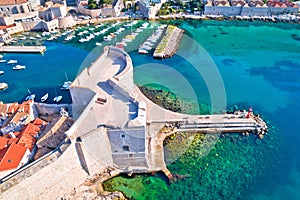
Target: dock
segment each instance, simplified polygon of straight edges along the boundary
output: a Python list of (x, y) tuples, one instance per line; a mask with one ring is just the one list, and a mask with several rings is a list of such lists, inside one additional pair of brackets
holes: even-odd
[(166, 34), (162, 39), (159, 44), (156, 48), (153, 54), (153, 57), (161, 59), (168, 58), (172, 57), (176, 52), (179, 46), (181, 39), (182, 39), (184, 30), (172, 25), (168, 25), (166, 32)]
[(44, 53), (42, 52), (46, 51), (46, 46), (1, 46), (0, 48), (0, 52), (3, 53)]

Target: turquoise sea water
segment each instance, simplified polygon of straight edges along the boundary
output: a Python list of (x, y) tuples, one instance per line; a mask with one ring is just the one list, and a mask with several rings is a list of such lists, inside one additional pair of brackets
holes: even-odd
[[(153, 175), (136, 175), (133, 179), (122, 175), (104, 183), (106, 189), (123, 191), (126, 196), (135, 199), (284, 199), (299, 199), (300, 193), (300, 183), (299, 134), (300, 86), (300, 26), (293, 24), (279, 24), (257, 22), (215, 21), (176, 21), (175, 23), (186, 31), (177, 54), (170, 59), (162, 60), (155, 60), (149, 55), (144, 56), (137, 54), (136, 49), (142, 40), (151, 34), (152, 28), (148, 29), (138, 37), (136, 43), (126, 48), (131, 56), (135, 67), (135, 82), (140, 85), (148, 83), (158, 83), (170, 89), (183, 101), (197, 102), (209, 106), (217, 106), (212, 99), (210, 88), (223, 89), (226, 94), (226, 104), (228, 109), (236, 107), (246, 109), (251, 106), (254, 110), (262, 115), (265, 120), (269, 122), (270, 130), (268, 135), (261, 141), (253, 136), (248, 137), (236, 135), (226, 136), (219, 139), (213, 150), (204, 157), (199, 156), (201, 150), (196, 142), (182, 155), (174, 162), (170, 163), (167, 167), (175, 174), (188, 174), (190, 177), (175, 183), (169, 184), (161, 174)], [(88, 66), (102, 50), (102, 46), (91, 53), (94, 44), (80, 44), (75, 41), (67, 44), (61, 40), (57, 42), (42, 42), (48, 47), (44, 55), (18, 54), (10, 54), (4, 55), (5, 60), (15, 59), (28, 67), (23, 71), (13, 71), (11, 66), (1, 63), (0, 69), (5, 71), (4, 75), (0, 76), (0, 82), (6, 81), (9, 85), (9, 89), (0, 92), (0, 100), (5, 102), (22, 101), (28, 93), (27, 89), (37, 94), (38, 99), (47, 91), (52, 99), (56, 93), (64, 95), (63, 102), (71, 102), (68, 93), (59, 89), (65, 79), (66, 72), (69, 80), (73, 80), (82, 66)], [(212, 64), (208, 65), (201, 58), (206, 51), (214, 62), (219, 73), (210, 76), (209, 85), (205, 73), (214, 68)], [(189, 113), (196, 113), (200, 110), (195, 106)], [(224, 88), (220, 87), (218, 75), (220, 75)]]

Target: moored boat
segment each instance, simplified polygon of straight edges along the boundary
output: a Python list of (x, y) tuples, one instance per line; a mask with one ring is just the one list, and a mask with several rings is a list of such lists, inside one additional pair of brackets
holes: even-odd
[(47, 92), (45, 95), (41, 97), (41, 102), (45, 102), (48, 98), (49, 96)]
[(72, 82), (70, 81), (65, 81), (61, 89), (62, 90), (69, 90), (70, 85), (71, 87)]
[(9, 64), (15, 64), (19, 61), (15, 60), (10, 60), (6, 63)]
[(24, 99), (27, 100), (34, 100), (35, 98), (35, 94), (32, 94), (28, 96)]
[(4, 90), (4, 89), (8, 88), (8, 84), (4, 82), (1, 82), (0, 85), (0, 90)]
[(58, 103), (58, 102), (62, 100), (63, 97), (61, 96), (58, 96), (54, 97), (53, 101)]
[(138, 51), (139, 54), (148, 54), (148, 51), (146, 49), (140, 48)]
[(17, 65), (13, 67), (14, 70), (18, 70), (25, 69), (27, 67), (23, 65)]
[(0, 71), (0, 75), (3, 75), (4, 73), (4, 71)]

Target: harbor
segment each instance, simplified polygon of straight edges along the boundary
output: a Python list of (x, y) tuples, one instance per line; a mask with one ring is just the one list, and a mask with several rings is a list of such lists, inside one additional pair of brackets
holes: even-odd
[(42, 52), (46, 51), (46, 47), (44, 46), (1, 46), (0, 48), (0, 52), (3, 53), (44, 53)]
[[(92, 65), (81, 72), (73, 82), (70, 88), (72, 99), (72, 118), (76, 121), (66, 133), (71, 143), (57, 161), (40, 169), (39, 176), (34, 174), (21, 182), (16, 185), (20, 187), (28, 181), (35, 182), (43, 173), (57, 175), (48, 178), (46, 189), (41, 185), (36, 184), (31, 188), (31, 192), (28, 197), (33, 198), (37, 195), (42, 198), (51, 198), (53, 194), (60, 195), (64, 192), (72, 190), (75, 185), (79, 185), (91, 174), (95, 174), (106, 169), (110, 169), (110, 176), (126, 173), (130, 175), (134, 173), (147, 173), (161, 171), (171, 179), (172, 175), (166, 167), (163, 150), (163, 141), (171, 133), (183, 131), (204, 131), (216, 133), (221, 132), (239, 132), (248, 131), (258, 135), (267, 133), (267, 126), (261, 118), (253, 115), (251, 111), (232, 114), (197, 116), (181, 114), (166, 110), (156, 105), (143, 95), (133, 81), (132, 61), (128, 54), (119, 48), (110, 46), (105, 48), (104, 52)], [(24, 194), (14, 192), (14, 186), (10, 184), (11, 180), (9, 179), (0, 185), (3, 197)], [(72, 177), (72, 182), (67, 184), (65, 176)], [(55, 169), (58, 165), (66, 170), (59, 172)], [(63, 176), (56, 174), (63, 172)], [(104, 84), (97, 86), (99, 82)], [(78, 176), (72, 176), (75, 172)], [(11, 188), (7, 191), (9, 184)], [(99, 147), (103, 151), (98, 151)], [(116, 110), (119, 114), (115, 115)]]
[[(250, 185), (258, 185), (253, 181), (258, 180), (266, 183), (263, 177), (257, 178), (256, 173), (262, 174), (266, 173), (271, 175), (276, 176), (273, 163), (275, 159), (281, 155), (277, 149), (284, 149), (279, 138), (274, 138), (274, 130), (268, 126), (269, 131), (262, 140), (255, 134), (245, 129), (239, 134), (232, 133), (221, 135), (215, 149), (206, 158), (195, 160), (196, 155), (188, 162), (186, 156), (180, 157), (179, 161), (172, 165), (164, 169), (166, 175), (168, 176), (168, 170), (173, 177), (177, 177), (173, 174), (190, 174), (192, 178), (186, 178), (184, 181), (173, 184), (167, 191), (162, 189), (170, 185), (160, 180), (159, 176), (155, 175), (137, 175), (129, 178), (117, 177), (110, 182), (114, 183), (123, 179), (125, 184), (119, 183), (120, 187), (129, 182), (133, 189), (128, 192), (114, 186), (112, 189), (122, 191), (128, 198), (132, 195), (131, 191), (138, 187), (137, 193), (145, 193), (149, 188), (158, 186), (158, 190), (163, 197), (167, 196), (171, 193), (185, 196), (188, 189), (194, 194), (209, 190), (211, 184), (215, 188), (212, 194), (224, 194), (224, 188), (234, 192), (229, 194), (240, 195), (230, 189), (230, 185), (234, 182), (234, 189), (239, 188), (238, 192), (243, 192), (244, 184), (246, 182)], [(238, 22), (241, 27), (237, 27), (231, 24), (232, 30), (226, 26), (230, 21), (224, 22), (218, 21), (210, 22), (206, 21), (199, 25), (199, 31), (194, 34), (200, 37), (193, 37), (214, 55), (217, 55), (214, 59), (219, 67), (228, 88), (229, 109), (237, 103), (240, 109), (252, 107), (267, 119), (274, 123), (278, 127), (286, 127), (289, 129), (293, 126), (288, 121), (288, 128), (284, 122), (279, 123), (268, 113), (275, 113), (279, 112), (280, 116), (297, 117), (297, 114), (293, 111), (299, 110), (296, 105), (292, 110), (281, 109), (286, 106), (284, 99), (286, 96), (276, 89), (277, 83), (270, 80), (267, 72), (256, 71), (261, 67), (256, 65), (257, 69), (249, 69), (247, 66), (249, 57), (258, 59), (258, 63), (262, 61), (272, 69), (273, 64), (267, 61), (272, 61), (276, 54), (275, 62), (287, 67), (287, 73), (292, 72), (289, 76), (294, 75), (293, 71), (290, 71), (298, 57), (289, 57), (284, 52), (285, 47), (281, 45), (280, 50), (281, 54), (277, 53), (278, 46), (272, 47), (272, 58), (266, 48), (253, 44), (258, 44), (257, 40), (250, 36), (260, 32), (266, 32), (270, 35), (265, 26), (255, 26), (251, 23), (243, 22)], [(23, 100), (28, 87), (37, 94), (37, 101), (47, 92), (49, 92), (49, 98), (48, 102), (51, 103), (54, 96), (54, 87), (64, 96), (62, 101), (72, 102), (67, 98), (67, 92), (60, 92), (61, 85), (64, 81), (64, 72), (75, 71), (70, 73), (70, 79), (73, 80), (79, 67), (75, 62), (80, 63), (88, 53), (78, 50), (80, 44), (82, 48), (89, 50), (94, 47), (95, 39), (81, 45), (77, 39), (69, 42), (74, 46), (71, 48), (65, 48), (64, 37), (60, 37), (55, 42), (47, 41), (47, 51), (44, 56), (32, 54), (37, 63), (29, 63), (21, 56), (30, 56), (28, 55), (13, 55), (9, 54), (5, 55), (5, 60), (16, 59), (20, 62), (36, 72), (39, 70), (41, 75), (35, 77), (35, 82), (23, 78), (33, 74), (28, 70), (17, 72), (6, 68), (7, 64), (1, 64), (1, 70), (5, 70), (5, 74), (1, 78), (9, 84), (9, 88), (1, 93), (1, 97), (7, 102), (18, 101)], [(178, 135), (184, 134), (185, 131), (192, 133), (192, 129), (188, 126), (193, 126), (193, 121), (196, 121), (200, 131), (205, 132), (204, 125), (197, 122), (198, 118), (192, 119), (185, 123), (185, 119), (179, 120), (181, 127), (177, 128), (175, 123), (171, 119), (163, 125), (160, 121), (152, 121), (152, 125), (158, 124), (163, 126), (166, 133), (161, 133), (161, 141), (167, 134), (180, 133)], [(283, 27), (290, 27), (283, 31), (274, 25), (272, 31), (284, 42), (293, 43), (295, 47), (298, 42), (291, 37), (292, 33), (299, 35), (298, 30), (292, 29), (288, 24)], [(130, 54), (131, 58), (136, 62), (135, 66), (144, 63), (152, 63), (151, 56), (143, 56), (139, 55), (135, 52)], [(173, 65), (172, 58), (163, 61), (177, 70), (180, 67), (185, 70), (189, 70), (191, 66), (185, 65), (179, 65), (178, 60)], [(157, 77), (166, 79), (167, 78), (163, 70), (154, 69), (156, 76), (149, 75), (153, 80), (157, 80)], [(102, 172), (109, 178), (120, 173), (117, 169), (104, 169)], [(140, 77), (145, 77), (145, 73), (140, 73), (135, 69), (135, 81), (139, 84), (143, 83)], [(65, 170), (81, 169), (82, 165), (78, 166), (78, 160), (68, 159), (73, 167)], [(64, 169), (60, 174), (61, 166), (57, 164), (55, 169), (60, 177), (69, 178)], [(236, 50), (240, 54), (245, 55), (245, 60), (240, 62), (234, 57)], [(94, 100), (100, 105), (109, 103), (109, 99), (98, 98)], [(240, 86), (243, 90), (232, 88), (233, 81), (240, 81)], [(223, 183), (221, 187), (217, 187), (217, 182), (208, 182), (205, 186), (205, 180), (219, 180)], [(272, 44), (271, 40), (260, 35), (259, 37), (267, 44)], [(271, 96), (276, 96), (276, 101), (272, 101), (268, 96), (263, 95), (267, 90)], [(210, 138), (217, 136), (213, 131), (208, 131), (206, 135)], [(76, 142), (83, 147), (83, 153), (90, 152), (80, 141)], [(295, 132), (291, 131), (291, 134), (280, 131), (280, 135), (285, 134), (293, 138)], [(69, 63), (63, 61), (65, 56), (72, 56), (73, 59), (68, 61)], [(288, 170), (284, 169), (279, 164), (280, 168), (279, 172), (285, 174)], [(142, 187), (135, 186), (141, 179), (144, 184)], [(254, 49), (245, 54), (241, 51), (249, 48)], [(244, 32), (243, 25), (253, 26)], [(224, 40), (229, 41), (236, 41), (227, 44), (221, 45)], [(178, 50), (179, 54), (185, 51), (192, 55), (187, 49)], [(289, 60), (288, 67), (280, 60)], [(5, 77), (15, 77), (14, 81), (6, 80)], [(265, 80), (258, 79), (256, 74), (259, 73)], [(191, 29), (194, 27), (192, 23), (184, 28)], [(254, 54), (254, 52), (260, 52), (259, 47), (266, 53)], [(252, 118), (251, 118), (244, 121), (250, 125)], [(57, 151), (57, 154), (53, 154), (56, 160), (60, 155)], [(56, 52), (66, 52), (63, 57)], [(252, 42), (241, 41), (245, 37)], [(187, 75), (187, 79), (192, 80), (192, 76)], [(239, 116), (232, 113), (227, 116)], [(241, 75), (238, 71), (244, 72), (245, 69), (245, 74)], [(235, 38), (233, 34), (237, 34), (239, 39)], [(235, 45), (242, 48), (237, 49), (232, 45)], [(240, 101), (245, 102), (245, 104), (239, 105)], [(14, 85), (22, 81), (22, 85)], [(158, 195), (151, 192), (152, 197)], [(183, 41), (181, 48), (186, 46)], [(245, 177), (244, 169), (248, 170)], [(103, 42), (103, 47), (109, 43)], [(225, 55), (224, 57), (219, 58), (218, 55)], [(233, 71), (227, 69), (239, 69), (232, 72)], [(277, 184), (267, 182), (273, 186)], [(138, 47), (141, 42), (136, 42)], [(50, 68), (46, 68), (46, 66), (54, 66)], [(266, 84), (269, 80), (272, 84)], [(198, 83), (192, 82), (191, 84), (195, 85)], [(87, 135), (85, 141), (89, 141)], [(189, 164), (183, 165), (183, 161)], [(246, 47), (243, 44), (251, 45)], [(287, 94), (294, 94), (294, 91)], [(295, 145), (292, 142), (288, 145)], [(227, 177), (222, 174), (229, 174)], [(256, 87), (258, 83), (261, 87)], [(47, 64), (43, 63), (45, 59)], [(49, 74), (45, 77), (43, 74)], [(43, 83), (40, 85), (35, 83)], [(165, 148), (163, 144), (161, 148)], [(88, 164), (89, 159), (86, 158)], [(9, 97), (6, 92), (9, 92)]]

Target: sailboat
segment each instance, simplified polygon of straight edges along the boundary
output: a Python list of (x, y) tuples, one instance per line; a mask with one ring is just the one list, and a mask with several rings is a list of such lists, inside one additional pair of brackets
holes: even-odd
[(28, 88), (29, 96), (28, 95), (25, 99), (26, 101), (29, 100), (34, 100), (35, 98), (35, 94), (31, 94), (31, 92)]
[(70, 85), (71, 87), (72, 82), (67, 80), (69, 79), (68, 78), (66, 72), (65, 74), (66, 80), (61, 88), (61, 90), (69, 90)]
[(47, 100), (49, 95), (48, 94), (47, 92), (45, 95), (41, 97), (41, 102), (45, 102)]

